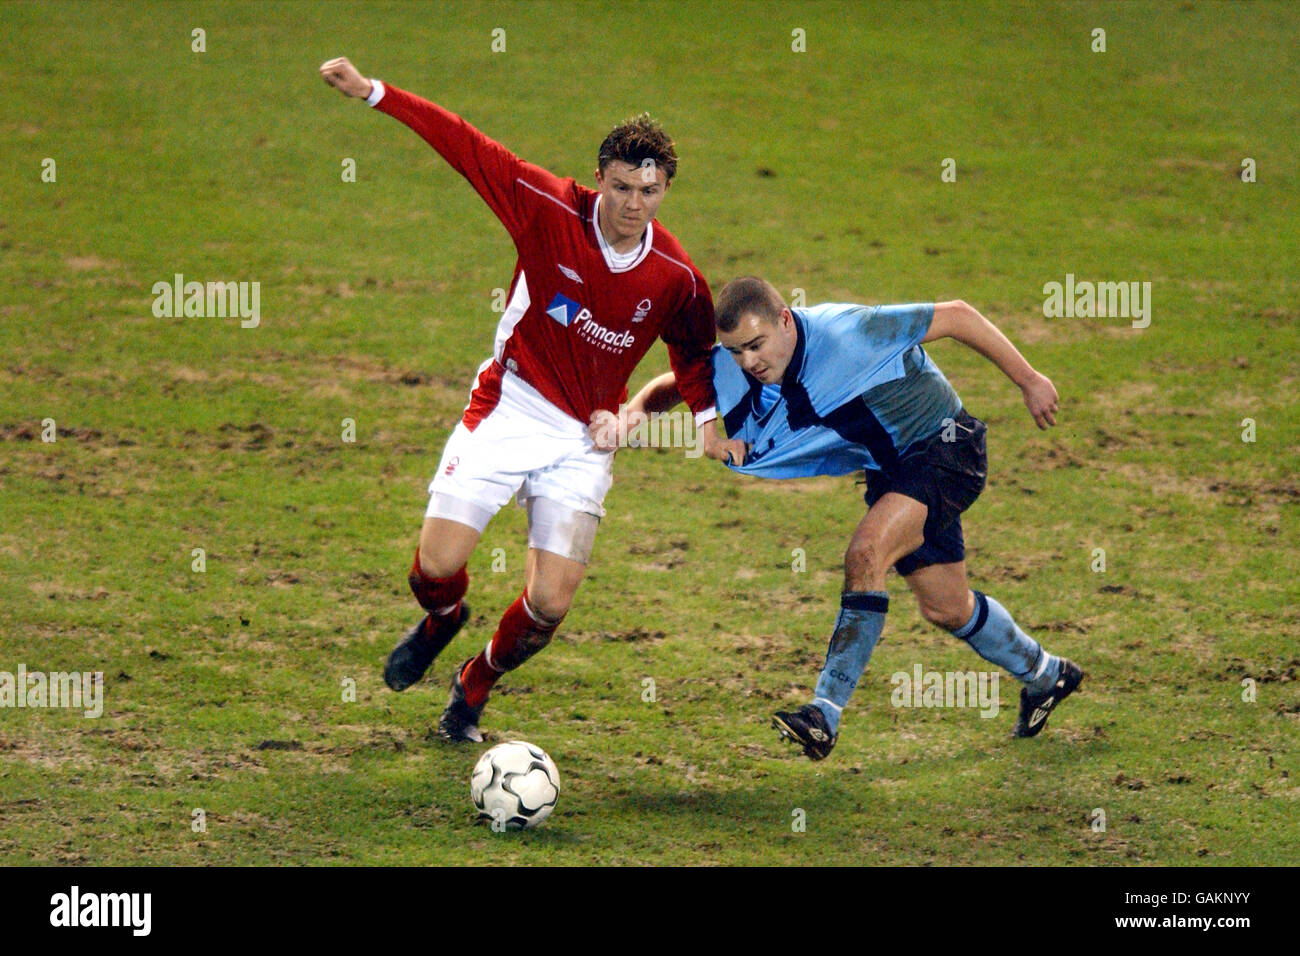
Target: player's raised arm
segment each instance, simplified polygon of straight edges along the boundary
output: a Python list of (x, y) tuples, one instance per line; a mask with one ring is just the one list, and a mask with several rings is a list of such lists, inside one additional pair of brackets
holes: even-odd
[(422, 137), (458, 172), (468, 180), (514, 238), (524, 230), (536, 201), (555, 192), (560, 180), (550, 173), (526, 162), (455, 114), (423, 98), (377, 80), (365, 78), (345, 56), (326, 61), (319, 69), (324, 81), (349, 97), (364, 98), (368, 104), (402, 122)]
[(1051, 381), (1033, 368), (1001, 331), (978, 311), (961, 300), (935, 303), (933, 320), (923, 342), (949, 337), (961, 342), (990, 360), (1020, 388), (1027, 408), (1040, 430), (1056, 425), (1055, 414), (1058, 408), (1058, 394)]

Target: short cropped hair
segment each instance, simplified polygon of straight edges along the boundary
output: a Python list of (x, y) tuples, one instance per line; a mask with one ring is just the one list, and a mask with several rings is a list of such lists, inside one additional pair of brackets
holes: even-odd
[(742, 316), (748, 314), (756, 315), (761, 319), (775, 323), (787, 305), (778, 290), (764, 279), (752, 276), (744, 276), (733, 280), (725, 285), (715, 302), (715, 325), (719, 331), (730, 332), (736, 329)]
[(598, 169), (603, 172), (611, 161), (621, 161), (635, 167), (651, 165), (664, 169), (668, 182), (672, 179), (676, 172), (678, 160), (673, 141), (648, 113), (642, 113), (626, 120), (611, 131), (601, 144), (598, 154)]

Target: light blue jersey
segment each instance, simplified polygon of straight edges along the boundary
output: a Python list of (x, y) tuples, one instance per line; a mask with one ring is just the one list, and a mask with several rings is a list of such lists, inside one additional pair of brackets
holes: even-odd
[(825, 304), (793, 311), (798, 336), (794, 354), (780, 384), (765, 385), (743, 371), (729, 352), (717, 345), (712, 356), (717, 405), (729, 436), (752, 446), (743, 466), (729, 466), (740, 473), (777, 479), (842, 474), (863, 469), (889, 470), (913, 443), (935, 436), (963, 408), (959, 397), (920, 344), (933, 320), (933, 303), (868, 307), (854, 304)]

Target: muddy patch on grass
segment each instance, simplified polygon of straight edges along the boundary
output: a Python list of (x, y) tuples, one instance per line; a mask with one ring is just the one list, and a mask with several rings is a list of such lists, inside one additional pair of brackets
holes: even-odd
[(224, 422), (217, 430), (223, 437), (217, 441), (216, 447), (223, 450), (238, 446), (244, 450), (262, 450), (274, 439), (274, 431), (257, 421), (243, 426)]
[(1260, 683), (1289, 683), (1300, 679), (1300, 657), (1284, 661), (1276, 661), (1266, 664), (1234, 656), (1215, 677), (1221, 680), (1248, 677)]
[[(56, 441), (72, 440), (81, 444), (91, 446), (130, 447), (138, 445), (135, 440), (110, 435), (106, 437), (104, 432), (97, 429), (73, 425), (60, 424), (56, 421), (53, 434)], [(38, 422), (0, 424), (0, 441), (43, 441), (45, 426)]]
[(627, 554), (641, 556), (656, 556), (658, 560), (640, 563), (633, 566), (636, 570), (649, 573), (673, 570), (687, 562), (686, 552), (692, 547), (686, 538), (676, 538), (663, 543), (651, 541), (641, 541), (632, 543), (627, 549)]
[(364, 727), (347, 728), (360, 734), (357, 740), (320, 747), (319, 752), (337, 757), (350, 757), (360, 753), (371, 753), (382, 752), (403, 753), (414, 749), (414, 742), (410, 736), (403, 733)]
[(611, 642), (656, 644), (664, 640), (667, 636), (666, 632), (659, 630), (651, 630), (639, 625), (625, 630), (612, 630), (608, 629), (563, 631), (556, 635), (556, 640), (561, 643), (578, 644)]
[(1229, 507), (1275, 506), (1300, 503), (1300, 482), (1262, 477), (1254, 480), (1226, 480), (1204, 475), (1179, 475), (1170, 468), (1149, 462), (1139, 463), (1121, 463), (1096, 460), (1092, 466), (1100, 471), (1118, 474), (1131, 484), (1136, 491), (1143, 491), (1162, 498), (1177, 495), (1202, 501), (1211, 501)]
[(75, 588), (67, 586), (59, 582), (41, 581), (31, 581), (28, 586), (29, 590), (37, 596), (50, 600), (71, 600), (75, 601), (90, 600), (102, 600), (108, 598), (111, 592), (102, 587), (86, 588)]
[(58, 741), (26, 739), (6, 736), (0, 746), (0, 753), (4, 754), (5, 761), (19, 761), (53, 772), (69, 768), (78, 769), (89, 769), (97, 763), (85, 750), (81, 740), (74, 732), (61, 737)]
[[(61, 379), (65, 373), (60, 369), (52, 367), (33, 366), (21, 364), (7, 366), (0, 370), (0, 381), (11, 381), (24, 378), (39, 380), (50, 379)], [(0, 315), (13, 313), (12, 307), (0, 307)]]
[[(336, 354), (310, 358), (271, 353), (258, 361), (269, 367), (281, 367), (293, 370), (296, 374), (323, 380), (399, 385), (412, 388), (431, 387), (453, 391), (460, 397), (467, 395), (473, 369), (467, 367), (462, 375), (446, 376), (410, 365), (395, 368), (378, 359), (366, 355)], [(286, 377), (263, 372), (267, 384), (286, 385)], [(250, 373), (248, 377), (255, 381), (259, 380), (257, 373)], [(229, 374), (241, 374), (237, 371)]]
[(1212, 481), (1205, 485), (1205, 490), (1214, 495), (1219, 496), (1223, 503), (1230, 506), (1245, 507), (1252, 507), (1259, 503), (1274, 505), (1293, 504), (1300, 503), (1300, 482), (1292, 481), (1275, 481), (1261, 479), (1256, 481)]

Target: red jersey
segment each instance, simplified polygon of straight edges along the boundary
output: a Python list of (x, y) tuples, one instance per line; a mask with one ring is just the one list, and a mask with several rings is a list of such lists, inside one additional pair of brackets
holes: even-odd
[(698, 420), (707, 420), (715, 404), (709, 354), (714, 340), (713, 306), (708, 285), (672, 235), (655, 220), (648, 225), (638, 257), (629, 265), (617, 269), (596, 224), (599, 193), (522, 160), (454, 114), (422, 98), (376, 81), (371, 105), (411, 127), (468, 180), (509, 232), (518, 252), (508, 303), (497, 330), (492, 368), (484, 370), (464, 421), (470, 429), (495, 403), (502, 367), (515, 373), (565, 413), (586, 424), (595, 409), (615, 410), (626, 400), (629, 377), (657, 336), (665, 341), (678, 389)]

